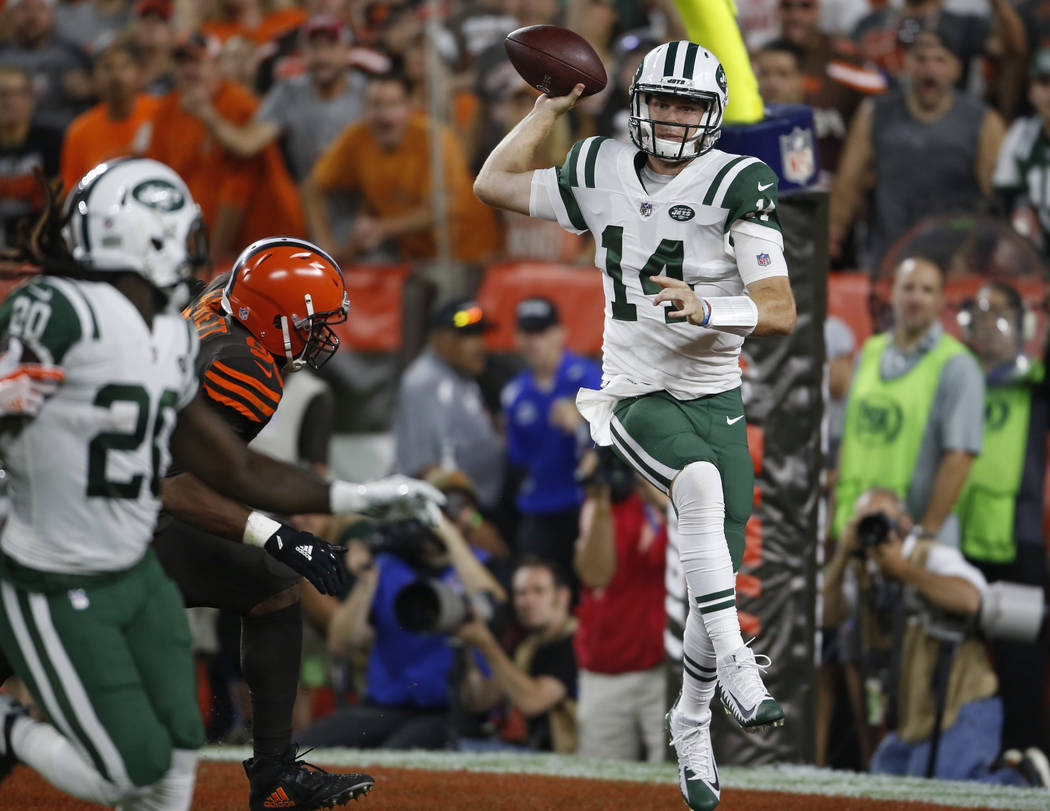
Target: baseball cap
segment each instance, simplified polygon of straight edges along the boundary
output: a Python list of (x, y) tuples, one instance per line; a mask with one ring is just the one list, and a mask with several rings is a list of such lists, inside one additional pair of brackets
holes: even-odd
[(521, 332), (532, 333), (542, 332), (560, 323), (559, 315), (556, 307), (549, 299), (542, 297), (530, 297), (520, 301), (516, 309), (516, 317), (517, 327)]
[(963, 59), (962, 49), (954, 35), (942, 26), (925, 28), (914, 33), (914, 38), (909, 45), (911, 49), (931, 44), (935, 42), (958, 59)]
[(1043, 76), (1050, 76), (1050, 47), (1043, 47), (1036, 51), (1031, 60), (1030, 67), (1030, 74), (1032, 77)]
[(319, 14), (309, 18), (303, 26), (302, 35), (306, 40), (318, 34), (325, 34), (342, 43), (349, 44), (351, 39), (349, 30), (345, 23), (337, 17), (331, 15)]
[(431, 319), (430, 323), (431, 329), (451, 329), (460, 334), (475, 334), (487, 331), (493, 327), (492, 322), (487, 319), (482, 308), (476, 300), (465, 298), (458, 298), (447, 303), (436, 310)]
[(181, 58), (189, 58), (198, 59), (204, 56), (217, 57), (221, 51), (221, 43), (215, 38), (198, 31), (181, 35), (176, 42), (173, 51), (173, 55), (176, 59)]
[(132, 13), (135, 18), (141, 18), (151, 14), (159, 17), (166, 21), (171, 19), (173, 12), (172, 6), (170, 0), (139, 0), (133, 5)]

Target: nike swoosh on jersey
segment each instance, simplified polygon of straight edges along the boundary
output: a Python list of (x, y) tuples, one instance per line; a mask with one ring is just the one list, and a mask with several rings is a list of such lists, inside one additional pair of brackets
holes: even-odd
[(774, 185), (772, 182), (765, 184), (757, 184), (758, 191), (764, 191)]
[(731, 419), (726, 415), (727, 424), (731, 426), (740, 420), (743, 419), (744, 415), (741, 415)]
[(273, 378), (273, 372), (261, 363), (258, 361), (254, 361), (262, 373), (268, 378)]

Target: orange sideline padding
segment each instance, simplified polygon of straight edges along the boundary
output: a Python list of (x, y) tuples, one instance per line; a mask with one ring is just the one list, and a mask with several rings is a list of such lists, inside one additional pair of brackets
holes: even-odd
[(860, 271), (830, 273), (828, 280), (828, 314), (837, 317), (846, 323), (853, 330), (857, 347), (872, 334), (873, 328), (869, 305), (869, 299), (871, 291), (871, 280), (867, 273)]
[(367, 265), (343, 269), (350, 300), (350, 311), (347, 321), (333, 328), (342, 342), (342, 347), (365, 352), (393, 352), (399, 350), (402, 344), (403, 288), (410, 271), (408, 266)]
[(604, 317), (604, 296), (600, 271), (592, 267), (564, 265), (538, 262), (520, 262), (488, 266), (478, 294), (478, 301), (497, 326), (486, 335), (489, 350), (500, 352), (515, 352), (515, 309), (519, 301), (530, 296), (543, 296), (555, 303), (566, 329), (568, 346), (573, 352), (597, 357), (601, 352)]

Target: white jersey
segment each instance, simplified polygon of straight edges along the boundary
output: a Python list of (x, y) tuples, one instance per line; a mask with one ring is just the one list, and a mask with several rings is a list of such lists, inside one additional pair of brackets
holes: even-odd
[[(698, 327), (666, 315), (675, 305), (653, 306), (652, 300), (662, 289), (648, 277), (662, 274), (687, 281), (699, 297), (740, 296), (746, 289), (734, 253), (731, 234), (753, 234), (775, 244), (779, 254), (783, 244), (776, 210), (778, 178), (761, 160), (712, 150), (692, 160), (684, 170), (661, 187), (647, 190), (639, 179), (637, 167), (647, 156), (632, 146), (606, 138), (594, 137), (575, 143), (562, 167), (535, 171), (533, 178), (531, 215), (555, 220), (573, 234), (591, 230), (596, 243), (595, 265), (602, 270), (606, 302), (603, 347), (603, 386), (626, 383), (634, 393), (664, 390), (682, 401), (729, 390), (740, 386), (739, 355), (744, 338), (725, 332)], [(746, 281), (784, 273), (767, 253), (748, 258), (757, 270)]]
[(0, 307), (0, 334), (5, 345), (14, 337), (38, 358), (61, 367), (65, 378), (35, 418), (27, 418), (21, 428), (0, 433), (0, 452), (9, 473), (10, 514), (0, 539), (2, 552), (22, 565), (47, 572), (94, 573), (126, 569), (139, 561), (150, 544), (159, 507), (160, 482), (170, 462), (169, 442), (177, 412), (192, 399), (197, 389), (195, 364), (200, 341), (191, 325), (177, 314), (157, 314), (151, 331), (133, 304), (111, 284), (44, 276), (32, 279), (13, 291)]

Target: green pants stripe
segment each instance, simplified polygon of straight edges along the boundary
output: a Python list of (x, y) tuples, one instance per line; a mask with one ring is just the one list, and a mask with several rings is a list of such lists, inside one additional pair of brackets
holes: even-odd
[(745, 525), (751, 514), (753, 500), (754, 472), (747, 441), (747, 433), (740, 388), (683, 402), (663, 391), (621, 399), (615, 407), (611, 426), (615, 449), (624, 461), (661, 490), (667, 493), (677, 473), (693, 462), (711, 462), (721, 476), (725, 509), (725, 533), (735, 572), (739, 570), (745, 546)]
[(203, 742), (203, 726), (196, 700), (196, 683), (185, 612), (176, 587), (164, 574), (151, 551), (141, 561), (123, 573), (78, 577), (17, 570), (8, 564), (0, 584), (0, 644), (16, 670), (57, 727), (106, 779), (119, 786), (147, 786), (159, 779), (170, 767), (172, 749), (197, 749)]
[(5, 609), (12, 621), (20, 650), (33, 653), (34, 665), (30, 665), (37, 686), (46, 685), (51, 699), (46, 706), (50, 716), (56, 708), (64, 723), (60, 725), (67, 736), (90, 759), (101, 774), (112, 782), (123, 785), (129, 782), (122, 757), (93, 709), (86, 692), (54, 628), (47, 597), (41, 594), (32, 594), (3, 583)]

